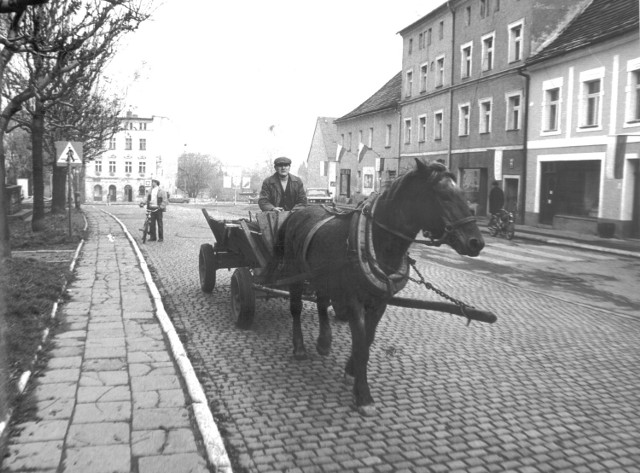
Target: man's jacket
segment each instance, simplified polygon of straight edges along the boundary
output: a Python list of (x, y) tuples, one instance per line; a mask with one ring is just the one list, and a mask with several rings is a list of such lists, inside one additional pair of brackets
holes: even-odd
[[(168, 202), (167, 195), (165, 191), (159, 188), (157, 197), (158, 203), (158, 207), (162, 212), (166, 211), (167, 206)], [(147, 208), (155, 208), (150, 205), (151, 197), (151, 190), (146, 193), (146, 200)]]
[(304, 188), (303, 182), (299, 177), (289, 174), (289, 179), (286, 190), (282, 188), (278, 174), (277, 172), (264, 180), (262, 186), (258, 203), (261, 210), (265, 211), (272, 210), (276, 207), (282, 207), (285, 211), (289, 211), (298, 205), (303, 206), (307, 206), (307, 197)]

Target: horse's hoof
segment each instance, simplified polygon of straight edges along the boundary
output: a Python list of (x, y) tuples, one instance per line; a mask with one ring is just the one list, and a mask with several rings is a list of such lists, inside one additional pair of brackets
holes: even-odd
[(331, 344), (326, 345), (326, 344), (317, 343), (316, 347), (317, 351), (318, 354), (322, 356), (326, 356), (330, 354), (331, 348)]
[(374, 416), (377, 414), (377, 410), (374, 404), (368, 404), (370, 405), (357, 406), (357, 410), (359, 414), (365, 417), (369, 417)]
[(299, 360), (297, 361), (305, 360), (308, 358), (308, 354), (307, 354), (306, 350), (302, 349), (303, 350), (294, 350), (294, 359)]

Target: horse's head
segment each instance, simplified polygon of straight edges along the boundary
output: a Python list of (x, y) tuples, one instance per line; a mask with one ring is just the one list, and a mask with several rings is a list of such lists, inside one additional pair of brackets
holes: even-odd
[(416, 158), (417, 168), (405, 175), (406, 183), (397, 189), (398, 195), (404, 195), (404, 204), (409, 210), (408, 214), (418, 228), (427, 234), (436, 242), (448, 244), (461, 255), (477, 256), (484, 247), (484, 240), (466, 201), (464, 194), (456, 182), (455, 177), (445, 166), (439, 163), (426, 164)]

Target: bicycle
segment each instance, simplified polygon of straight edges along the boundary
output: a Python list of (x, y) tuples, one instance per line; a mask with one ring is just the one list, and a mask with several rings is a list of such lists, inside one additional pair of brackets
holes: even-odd
[[(151, 217), (152, 213), (156, 212), (160, 209), (156, 209), (152, 210), (147, 208), (145, 220), (143, 226), (144, 227), (139, 230), (142, 232), (142, 244), (146, 243), (147, 237), (150, 233), (151, 223)], [(145, 206), (145, 203), (141, 203), (139, 204), (141, 208)]]
[(513, 239), (515, 232), (515, 214), (504, 209), (501, 210), (491, 215), (488, 227), (490, 235), (494, 237), (498, 235), (504, 236), (509, 240)]

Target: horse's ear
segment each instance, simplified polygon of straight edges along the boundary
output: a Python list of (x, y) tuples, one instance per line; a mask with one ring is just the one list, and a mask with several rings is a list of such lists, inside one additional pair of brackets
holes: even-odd
[(417, 158), (415, 158), (417, 169), (419, 172), (423, 172), (427, 171), (427, 165), (421, 160)]

